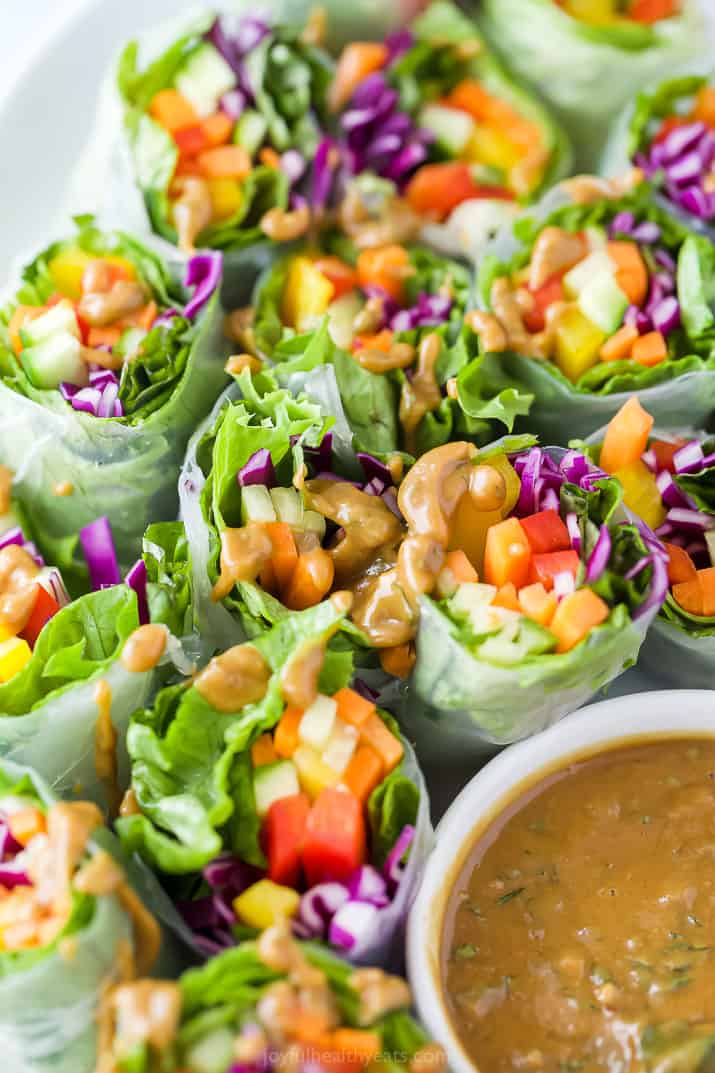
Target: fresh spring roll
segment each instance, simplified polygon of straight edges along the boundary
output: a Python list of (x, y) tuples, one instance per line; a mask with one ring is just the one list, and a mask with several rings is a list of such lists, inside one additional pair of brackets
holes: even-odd
[(0, 762), (0, 837), (2, 841), (0, 912), (0, 1026), (5, 1067), (12, 1073), (94, 1073), (98, 1039), (96, 1018), (108, 987), (148, 974), (160, 953), (161, 929), (128, 880), (118, 846), (104, 826), (97, 806), (85, 801), (59, 802), (37, 773), (4, 760)]
[[(406, 247), (396, 244), (357, 252), (351, 242), (326, 243), (322, 251), (305, 250), (276, 263), (257, 283), (253, 307), (237, 310), (228, 318), (227, 329), (238, 344), (279, 364), (276, 374), (283, 383), (295, 384), (293, 374), (312, 374), (311, 383), (317, 392), (320, 380), (334, 377), (343, 411), (359, 448), (384, 457), (399, 451), (415, 456), (457, 435), (486, 441), (493, 438), (488, 421), (499, 418), (510, 430), (514, 415), (527, 413), (527, 401), (510, 391), (496, 396), (487, 390), (468, 418), (448, 392), (448, 383), (478, 352), (478, 339), (463, 320), (471, 301), (472, 276), (462, 264), (419, 246)], [(341, 254), (326, 252), (335, 247)]]
[(398, 500), (410, 531), (401, 549), (402, 570), (420, 592), (415, 664), (401, 721), (421, 746), (439, 748), (440, 755), (469, 756), (495, 745), (505, 745), (540, 731), (575, 709), (634, 662), (648, 627), (666, 595), (667, 578), (660, 545), (651, 532), (641, 532), (620, 507), (621, 486), (577, 451), (533, 446), (533, 437), (513, 437), (478, 452), (471, 444), (454, 442), (428, 453), (416, 462), (401, 485)]
[(715, 82), (709, 67), (708, 73), (683, 75), (662, 81), (652, 90), (642, 90), (615, 127), (601, 162), (601, 174), (617, 174), (631, 163), (641, 168), (671, 211), (683, 216), (690, 227), (710, 233), (715, 225)]
[(127, 45), (118, 64), (118, 84), (124, 107), (124, 125), (136, 183), (141, 190), (151, 231), (190, 253), (197, 246), (236, 252), (259, 243), (285, 243), (304, 235), (310, 223), (311, 163), (322, 140), (327, 116), (327, 93), (334, 71), (331, 59), (316, 43), (322, 38), (322, 21), (316, 16), (295, 25), (272, 24), (243, 4), (243, 14), (206, 15), (195, 21), (143, 70), (138, 67), (139, 42)]
[(471, 392), (477, 390), (477, 403), (481, 403), (483, 375), (534, 396), (528, 426), (544, 439), (565, 443), (575, 437), (585, 437), (607, 422), (635, 391), (658, 422), (669, 425), (704, 424), (715, 406), (715, 319), (711, 297), (715, 264), (711, 246), (655, 204), (648, 183), (622, 192), (639, 178), (637, 172), (615, 181), (581, 176), (562, 184), (569, 201), (549, 213), (519, 220), (512, 232), (496, 239), (480, 266), (478, 289), (484, 313), (474, 322), (481, 332), (481, 346), (486, 355), (480, 366), (464, 369), (457, 380), (460, 403), (469, 414)]
[[(71, 601), (59, 570), (44, 563), (16, 504), (1, 513), (14, 523), (0, 537), (0, 756), (32, 766), (61, 796), (89, 798), (113, 814), (128, 783), (128, 762), (124, 739), (132, 711), (150, 702), (167, 670), (176, 664), (184, 671), (188, 668), (177, 643), (163, 624), (148, 624), (143, 562), (139, 562), (121, 585), (118, 572), (105, 517), (82, 530), (97, 590)], [(10, 476), (3, 468), (0, 477)]]
[(556, 0), (483, 0), (481, 26), (514, 71), (534, 86), (559, 115), (574, 142), (578, 166), (585, 169), (596, 167), (613, 118), (642, 86), (691, 59), (702, 47), (706, 39), (697, 0)]
[[(612, 420), (607, 429), (591, 438), (596, 446), (589, 449), (595, 461), (618, 479), (624, 490), (624, 502), (664, 543), (669, 590), (663, 605), (648, 634), (641, 659), (654, 674), (685, 688), (712, 688), (715, 671), (715, 438), (653, 427), (653, 419), (633, 397)], [(649, 555), (659, 554), (655, 545), (649, 546)]]
[(411, 994), (405, 981), (375, 968), (355, 969), (318, 944), (295, 940), (283, 922), (265, 931), (255, 942), (249, 941), (212, 959), (206, 966), (187, 971), (177, 981), (141, 980), (119, 986), (107, 993), (102, 1008), (98, 1068), (109, 1073), (231, 1073), (299, 1067), (328, 1072), (337, 1068), (359, 1073), (369, 1068), (377, 1073), (446, 1073), (445, 1057), (440, 1045), (429, 1043), (421, 1027), (410, 1017)]
[(396, 954), (401, 930), (431, 838), (427, 792), (414, 756), (391, 716), (349, 685), (353, 660), (326, 647), (331, 636), (342, 626), (350, 594), (338, 593), (312, 609), (285, 617), (278, 626), (213, 658), (197, 676), (161, 691), (153, 706), (135, 714), (127, 736), (133, 777), (117, 826), (125, 847), (156, 868), (194, 934), (196, 949), (207, 955), (288, 917), (297, 936), (323, 939), (357, 963), (383, 963)]
[(341, 225), (359, 245), (379, 245), (418, 236), (451, 252), (474, 257), (491, 232), (514, 214), (517, 201), (529, 201), (570, 170), (570, 147), (563, 132), (536, 98), (517, 84), (488, 49), (475, 24), (447, 0), (439, 0), (407, 27), (388, 35), (383, 42), (353, 41), (341, 52), (328, 100), (338, 115), (338, 140), (331, 142), (324, 161), (316, 161), (316, 174), (328, 202), (337, 202)]
[(172, 276), (168, 265), (138, 241), (122, 233), (101, 233), (90, 218), (81, 218), (75, 238), (54, 242), (22, 270), (22, 283), (0, 312), (0, 460), (17, 473), (17, 493), (32, 515), (40, 548), (63, 572), (71, 587), (86, 587), (86, 572), (76, 558), (79, 530), (103, 514), (109, 517), (121, 568), (127, 569), (138, 556), (147, 517), (164, 520), (176, 516), (178, 472), (189, 436), (210, 409), (225, 382), (218, 287), (221, 277), (221, 254), (199, 254), (188, 263), (183, 285)]

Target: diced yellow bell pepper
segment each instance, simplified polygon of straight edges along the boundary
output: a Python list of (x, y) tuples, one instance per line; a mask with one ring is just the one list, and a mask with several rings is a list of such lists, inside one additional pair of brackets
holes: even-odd
[(0, 681), (6, 682), (13, 678), (26, 664), (30, 660), (32, 652), (28, 643), (23, 639), (14, 637), (0, 643)]
[(67, 247), (50, 260), (48, 267), (49, 274), (55, 288), (58, 292), (73, 300), (78, 300), (82, 295), (81, 285), (82, 277), (85, 270), (93, 258), (79, 247)]
[(496, 127), (485, 124), (477, 124), (462, 153), (462, 157), (469, 163), (488, 165), (502, 170), (507, 173), (522, 159), (522, 151), (505, 133)]
[(624, 492), (624, 501), (631, 511), (639, 517), (652, 529), (658, 528), (665, 520), (667, 511), (662, 502), (661, 495), (657, 486), (655, 477), (648, 467), (641, 460), (637, 460), (616, 471), (613, 475), (622, 485)]
[(234, 899), (233, 908), (240, 920), (248, 926), (263, 930), (284, 919), (292, 917), (297, 913), (300, 902), (300, 894), (291, 888), (277, 884), (270, 879), (262, 879), (255, 883)]
[(240, 209), (243, 199), (243, 193), (241, 185), (237, 180), (230, 178), (217, 178), (208, 180), (209, 191), (211, 199), (213, 217), (217, 219), (225, 219), (233, 215)]
[(575, 306), (567, 308), (558, 319), (555, 332), (556, 340), (555, 363), (566, 377), (574, 383), (589, 369), (598, 363), (600, 356), (600, 349), (607, 336)]
[(325, 314), (334, 294), (334, 287), (330, 280), (306, 257), (296, 257), (291, 263), (283, 293), (281, 305), (281, 314), (284, 322), (298, 331), (308, 330)]
[(597, 24), (609, 23), (616, 20), (616, 12), (614, 6), (614, 0), (566, 0), (565, 9), (571, 16), (581, 21)]
[(479, 511), (469, 495), (465, 493), (460, 500), (452, 516), (450, 530), (450, 538), (448, 550), (463, 550), (481, 578), (483, 574), (486, 542), (488, 529), (503, 520), (502, 510), (486, 511)]
[(339, 781), (340, 775), (329, 766), (312, 746), (300, 745), (292, 755), (292, 760), (297, 770), (301, 789), (309, 795), (311, 799), (316, 799), (323, 789), (333, 786)]
[(96, 258), (101, 260), (108, 264), (122, 269), (128, 279), (135, 279), (137, 274), (135, 267), (131, 261), (124, 257), (117, 255), (108, 254), (106, 255), (100, 255)]

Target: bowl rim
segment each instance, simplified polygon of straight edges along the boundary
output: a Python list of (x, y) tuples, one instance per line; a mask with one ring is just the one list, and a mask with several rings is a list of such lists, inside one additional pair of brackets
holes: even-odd
[(524, 786), (537, 782), (553, 769), (562, 767), (569, 761), (642, 741), (715, 736), (715, 690), (667, 690), (632, 694), (595, 703), (578, 710), (544, 732), (504, 749), (476, 774), (453, 801), (437, 827), (434, 847), (425, 865), (421, 885), (408, 917), (406, 953), (408, 975), (417, 1012), (427, 1032), (445, 1047), (451, 1073), (481, 1073), (464, 1048), (453, 1026), (441, 987), (440, 945), (445, 913), (453, 885), (478, 832), (490, 823)]

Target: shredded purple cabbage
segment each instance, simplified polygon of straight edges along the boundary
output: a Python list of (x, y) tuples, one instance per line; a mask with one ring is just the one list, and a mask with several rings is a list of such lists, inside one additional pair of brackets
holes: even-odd
[(206, 250), (191, 257), (187, 264), (184, 282), (185, 287), (193, 289), (193, 295), (183, 310), (183, 316), (192, 321), (214, 294), (221, 281), (223, 262), (223, 257), (220, 252)]
[(647, 178), (659, 182), (664, 193), (674, 204), (701, 220), (708, 221), (715, 219), (715, 192), (706, 188), (706, 180), (715, 161), (715, 133), (706, 124), (696, 121), (676, 127), (661, 141), (652, 143), (647, 152), (635, 155), (635, 163), (643, 169)]

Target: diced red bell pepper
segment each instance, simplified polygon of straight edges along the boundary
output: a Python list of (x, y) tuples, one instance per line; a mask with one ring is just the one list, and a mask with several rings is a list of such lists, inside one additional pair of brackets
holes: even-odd
[(175, 131), (173, 135), (174, 140), (178, 148), (182, 158), (190, 158), (195, 157), (210, 146), (204, 130), (200, 124)]
[(541, 582), (548, 592), (553, 588), (553, 580), (556, 575), (563, 572), (569, 572), (575, 577), (578, 570), (580, 559), (574, 549), (533, 555), (530, 566), (529, 583)]
[(328, 787), (322, 791), (314, 802), (308, 817), (302, 854), (304, 873), (309, 886), (328, 880), (346, 881), (366, 860), (366, 830), (362, 804), (351, 792)]
[(58, 602), (40, 584), (36, 585), (37, 594), (33, 609), (26, 625), (20, 636), (33, 648), (40, 633), (46, 622), (58, 612), (60, 608)]
[(276, 883), (291, 887), (297, 887), (300, 878), (301, 856), (307, 821), (310, 810), (310, 800), (306, 793), (298, 793), (281, 798), (273, 802), (269, 809), (264, 822), (263, 831), (264, 848), (268, 861), (268, 877)]
[(672, 131), (680, 126), (682, 126), (688, 122), (687, 118), (680, 116), (672, 116), (664, 118), (656, 134), (653, 139), (653, 144), (658, 144), (665, 140)]
[(550, 306), (556, 302), (565, 300), (562, 280), (564, 272), (559, 272), (550, 277), (542, 286), (535, 290), (530, 292), (534, 301), (534, 307), (524, 317), (524, 324), (529, 332), (534, 333), (543, 331), (546, 325), (546, 313)]
[(317, 259), (314, 263), (314, 267), (324, 275), (332, 284), (334, 288), (333, 301), (338, 299), (358, 286), (358, 275), (356, 269), (346, 262), (335, 256), (326, 256)]
[(654, 440), (650, 445), (655, 455), (658, 471), (665, 469), (672, 473), (676, 472), (673, 459), (676, 452), (689, 441), (681, 438), (671, 442), (659, 440)]
[(554, 510), (543, 510), (528, 517), (520, 519), (520, 523), (525, 532), (533, 553), (540, 554), (568, 550), (571, 546), (568, 529), (558, 513)]
[(445, 219), (458, 205), (467, 200), (486, 199), (513, 200), (513, 194), (505, 188), (496, 186), (476, 184), (468, 164), (458, 161), (444, 163), (428, 164), (421, 167), (408, 183), (405, 193), (407, 201), (417, 214), (441, 221)]

